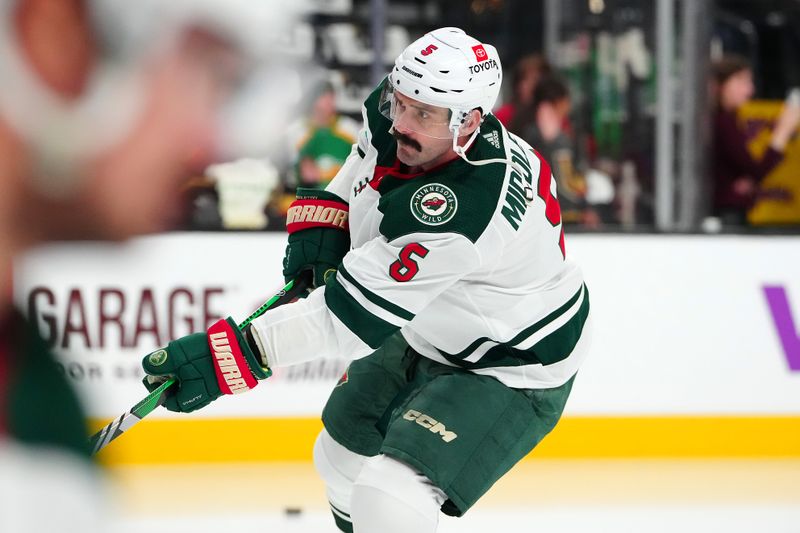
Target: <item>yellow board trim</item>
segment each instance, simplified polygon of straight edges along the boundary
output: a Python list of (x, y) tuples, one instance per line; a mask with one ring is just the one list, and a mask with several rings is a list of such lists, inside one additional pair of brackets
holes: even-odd
[[(800, 416), (743, 417), (739, 416), (717, 417), (664, 416), (660, 417), (564, 417), (556, 428), (527, 458), (793, 458), (800, 457)], [(142, 421), (98, 454), (103, 463), (112, 465), (131, 464), (161, 464), (310, 461), (314, 439), (323, 426), (318, 418), (196, 419), (154, 419)], [(93, 430), (100, 429), (107, 421), (92, 421)]]

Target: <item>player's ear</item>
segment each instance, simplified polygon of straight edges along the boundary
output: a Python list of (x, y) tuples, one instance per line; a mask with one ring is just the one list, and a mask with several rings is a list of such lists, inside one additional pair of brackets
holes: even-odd
[(479, 109), (472, 109), (466, 117), (464, 122), (460, 128), (460, 136), (469, 136), (480, 126), (482, 117)]

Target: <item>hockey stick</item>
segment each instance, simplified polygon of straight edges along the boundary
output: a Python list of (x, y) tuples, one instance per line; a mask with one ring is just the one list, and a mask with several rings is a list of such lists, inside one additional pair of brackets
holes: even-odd
[[(97, 453), (112, 441), (117, 438), (166, 401), (167, 391), (176, 381), (171, 377), (130, 409), (89, 438), (89, 445), (92, 455)], [(287, 284), (277, 293), (238, 325), (239, 330), (244, 328), (257, 318), (264, 314), (268, 309), (282, 305), (291, 301), (311, 286), (311, 275), (302, 275)]]

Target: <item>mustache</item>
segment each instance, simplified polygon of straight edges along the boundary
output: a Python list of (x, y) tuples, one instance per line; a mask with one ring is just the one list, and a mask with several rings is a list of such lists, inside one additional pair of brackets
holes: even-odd
[(404, 134), (400, 133), (393, 129), (392, 130), (392, 135), (397, 141), (407, 145), (415, 149), (416, 151), (421, 152), (422, 148), (420, 144), (415, 140)]

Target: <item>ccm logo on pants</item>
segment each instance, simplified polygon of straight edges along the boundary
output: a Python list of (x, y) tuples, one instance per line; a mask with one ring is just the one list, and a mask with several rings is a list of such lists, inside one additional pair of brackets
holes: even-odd
[(431, 417), (416, 410), (409, 410), (403, 415), (403, 419), (410, 421), (414, 421), (419, 425), (427, 429), (433, 433), (441, 436), (443, 441), (448, 443), (457, 438), (457, 434), (451, 431), (448, 431), (444, 425)]

